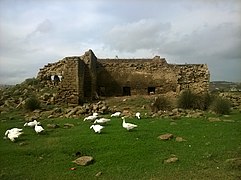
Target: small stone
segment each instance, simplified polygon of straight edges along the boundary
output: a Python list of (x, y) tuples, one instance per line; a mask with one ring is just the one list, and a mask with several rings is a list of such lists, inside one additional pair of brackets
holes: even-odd
[(171, 157), (165, 160), (164, 159), (164, 164), (169, 163), (173, 163), (179, 160), (175, 155), (172, 155)]
[(73, 161), (72, 162), (76, 163), (78, 165), (85, 166), (91, 164), (93, 161), (93, 157), (89, 156), (83, 156), (81, 157), (80, 157)]
[(64, 128), (69, 128), (74, 127), (74, 124), (66, 123), (64, 124)]
[(224, 118), (223, 122), (236, 122), (234, 120), (230, 120), (226, 119), (226, 121)]
[(179, 142), (188, 141), (183, 138), (181, 137), (176, 137), (175, 141), (176, 140), (178, 142)]
[(95, 176), (98, 177), (102, 175), (102, 172), (100, 170), (98, 173), (97, 172)]
[(77, 167), (73, 167), (69, 169), (72, 170), (72, 171), (77, 169), (75, 168)]
[(168, 133), (166, 134), (165, 134), (158, 136), (159, 139), (164, 140), (169, 140), (173, 138), (173, 134)]
[(209, 117), (208, 120), (210, 122), (217, 122), (222, 121), (218, 118), (214, 117)]
[(26, 142), (22, 142), (18, 144), (21, 146), (27, 145), (27, 143)]
[(57, 124), (47, 124), (48, 129), (49, 128), (54, 128), (52, 129), (59, 128), (59, 125)]
[(170, 125), (177, 125), (177, 123), (175, 122), (171, 122)]

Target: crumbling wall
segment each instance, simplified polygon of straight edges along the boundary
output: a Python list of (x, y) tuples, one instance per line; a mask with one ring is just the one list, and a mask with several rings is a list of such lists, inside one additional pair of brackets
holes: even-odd
[(148, 94), (148, 88), (155, 87), (155, 93), (164, 93), (170, 91), (176, 91), (177, 79), (175, 75), (175, 71), (169, 67), (165, 59), (161, 59), (160, 57), (156, 57), (152, 59), (99, 59), (97, 69), (97, 83), (99, 87), (105, 87), (105, 91), (106, 95), (123, 95), (123, 88), (130, 87), (131, 95), (140, 94)]
[[(58, 90), (56, 98), (56, 103), (78, 104), (82, 104), (85, 100), (89, 100), (96, 96), (96, 61), (97, 59), (94, 54), (90, 49), (82, 56), (65, 57), (65, 58), (55, 63), (50, 63), (40, 70), (37, 76), (38, 79), (47, 86), (51, 87), (55, 86)], [(61, 76), (61, 81), (56, 85), (50, 77), (55, 75)]]
[(177, 92), (179, 93), (179, 92), (184, 90), (189, 89), (196, 93), (203, 93), (208, 91), (209, 90), (209, 86), (210, 76), (208, 68), (206, 64), (187, 64), (183, 65), (178, 65), (176, 66), (179, 70), (177, 75), (178, 79), (178, 88)]
[[(80, 93), (81, 85), (81, 80), (82, 80), (78, 74), (82, 71), (80, 71), (82, 65), (81, 65), (79, 57), (67, 57), (55, 63), (50, 63), (40, 70), (37, 76), (37, 77), (41, 82), (47, 86), (51, 87), (55, 87), (57, 89), (57, 93), (55, 101), (57, 103), (62, 103), (75, 104), (79, 102)], [(53, 75), (57, 75), (61, 77), (61, 81), (56, 84), (55, 84), (51, 78), (51, 76), (55, 76)]]
[(208, 91), (209, 87), (209, 73), (207, 65), (203, 64), (190, 64), (180, 65), (168, 64), (164, 58), (157, 56), (152, 59), (97, 59), (93, 52), (90, 50), (81, 56), (67, 57), (55, 63), (49, 64), (40, 69), (37, 77), (42, 82), (49, 86), (53, 86), (53, 82), (48, 78), (54, 75), (57, 75), (62, 77), (61, 81), (57, 84), (58, 90), (57, 103), (80, 104), (84, 101), (92, 99), (99, 95), (104, 96), (116, 96), (142, 94), (160, 94), (170, 92), (174, 92), (177, 94), (184, 90), (189, 89), (195, 92), (200, 93)]

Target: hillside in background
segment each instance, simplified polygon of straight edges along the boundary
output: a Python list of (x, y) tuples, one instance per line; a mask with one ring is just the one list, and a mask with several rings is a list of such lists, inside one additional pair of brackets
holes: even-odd
[(221, 91), (225, 92), (230, 91), (241, 91), (241, 83), (235, 82), (219, 81), (214, 81), (210, 82), (210, 91)]

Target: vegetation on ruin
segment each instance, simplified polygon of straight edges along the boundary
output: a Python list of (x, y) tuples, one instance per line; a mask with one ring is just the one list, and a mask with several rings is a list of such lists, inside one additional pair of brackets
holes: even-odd
[(194, 109), (207, 110), (211, 110), (218, 114), (224, 115), (222, 114), (229, 114), (231, 111), (231, 104), (228, 99), (222, 98), (217, 95), (207, 93), (203, 94), (196, 94), (192, 92), (189, 90), (182, 92), (180, 96), (178, 97), (177, 101), (177, 105), (179, 108), (188, 109)]
[[(25, 120), (24, 115), (19, 112), (4, 113), (0, 115), (0, 134), (4, 135), (5, 130), (14, 127), (23, 128), (24, 134), (14, 143), (8, 140), (0, 139), (0, 158), (1, 164), (0, 179), (20, 179), (95, 179), (98, 172), (103, 173), (97, 178), (102, 179), (207, 179), (237, 179), (241, 177), (240, 165), (240, 161), (230, 162), (228, 159), (240, 158), (241, 154), (241, 117), (240, 113), (236, 111), (232, 111), (230, 115), (219, 117), (221, 121), (216, 121), (212, 122), (208, 121), (208, 117), (216, 118), (218, 116), (207, 114), (201, 118), (181, 118), (177, 120), (166, 118), (162, 119), (158, 118), (144, 117), (140, 120), (133, 118), (128, 118), (127, 121), (137, 124), (139, 128), (129, 132), (122, 128), (120, 118), (112, 118), (111, 122), (105, 126), (102, 134), (95, 134), (89, 128), (90, 122), (83, 122), (83, 118), (67, 118), (44, 119), (40, 120), (46, 131), (43, 135), (38, 135), (29, 127), (23, 127)], [(94, 157), (94, 163), (88, 166), (78, 166), (72, 162), (77, 158), (76, 154), (77, 152), (81, 155), (89, 155)], [(175, 136), (169, 141), (162, 141), (157, 138), (160, 134), (171, 133)], [(178, 162), (167, 164), (163, 161), (174, 155), (178, 158)], [(55, 129), (47, 128), (47, 124), (57, 124), (61, 127)], [(187, 140), (183, 142), (176, 142), (175, 138), (179, 136)], [(65, 128), (64, 123), (70, 123), (75, 126), (70, 128)], [(70, 170), (74, 167), (77, 170)]]
[(155, 98), (154, 102), (150, 105), (152, 112), (156, 112), (155, 113), (161, 110), (165, 111), (166, 110), (171, 110), (172, 107), (172, 103), (171, 102), (167, 97), (159, 95), (157, 98)]
[(27, 98), (25, 103), (24, 106), (25, 109), (31, 111), (33, 111), (40, 108), (40, 104), (41, 104), (37, 97), (33, 96), (28, 98)]
[(229, 101), (228, 100), (221, 97), (216, 97), (212, 104), (211, 103), (211, 108), (215, 113), (223, 115), (224, 114), (230, 114), (231, 110), (231, 105)]

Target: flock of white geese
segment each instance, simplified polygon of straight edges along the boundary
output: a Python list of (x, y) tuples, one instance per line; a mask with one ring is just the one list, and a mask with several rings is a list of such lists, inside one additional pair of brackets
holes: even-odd
[[(98, 113), (93, 113), (93, 115), (89, 116), (84, 118), (84, 121), (90, 121), (93, 123), (90, 127), (90, 129), (93, 129), (95, 133), (101, 133), (102, 129), (104, 129), (104, 127), (103, 125), (111, 121), (111, 119), (105, 118), (99, 118)], [(5, 134), (4, 139), (8, 139), (7, 138), (13, 142), (20, 136), (23, 134), (24, 134), (23, 129), (17, 128), (14, 128), (6, 130)], [(33, 120), (33, 121), (24, 123), (26, 124), (23, 125), (26, 126), (34, 128), (35, 132), (38, 134), (44, 131), (44, 129), (37, 120)], [(123, 122), (122, 123), (122, 127), (128, 130), (129, 131), (137, 127), (137, 125), (131, 123), (127, 123), (125, 120), (125, 116), (121, 117)], [(111, 113), (111, 117), (119, 117), (121, 116), (121, 112), (116, 112), (112, 114)], [(141, 118), (141, 115), (138, 111), (135, 115), (135, 117), (139, 119)]]
[[(92, 113), (94, 114), (85, 118), (84, 117), (84, 121), (90, 121), (94, 123), (90, 126), (90, 129), (93, 129), (95, 133), (101, 133), (102, 129), (104, 129), (103, 123), (104, 124), (108, 122), (112, 120), (111, 119), (103, 118), (98, 119), (98, 113)], [(128, 130), (129, 132), (132, 129), (136, 128), (137, 126), (136, 124), (128, 123), (125, 121), (125, 117), (124, 116), (120, 118), (122, 118), (122, 127)], [(121, 116), (121, 112), (116, 112), (112, 114), (111, 113), (111, 117), (119, 117)], [(138, 112), (134, 115), (139, 119), (141, 119), (141, 115), (140, 112)]]
[[(11, 128), (13, 129), (6, 130), (4, 139), (8, 139), (7, 138), (11, 140), (13, 143), (20, 135), (24, 134), (23, 129), (17, 128)], [(34, 120), (30, 122), (27, 122), (23, 125), (26, 126), (34, 128), (35, 132), (38, 134), (44, 131), (44, 129), (37, 120)]]

